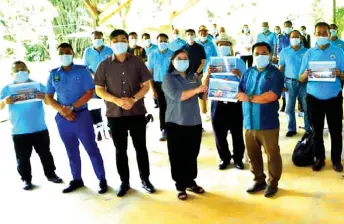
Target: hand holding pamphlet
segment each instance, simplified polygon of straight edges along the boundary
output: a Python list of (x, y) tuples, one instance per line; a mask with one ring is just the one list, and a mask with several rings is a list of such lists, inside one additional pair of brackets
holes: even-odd
[(14, 104), (19, 104), (31, 102), (40, 101), (42, 100), (36, 97), (38, 97), (38, 93), (40, 93), (40, 84), (37, 82), (30, 82), (26, 83), (22, 83), (9, 85), (9, 87), (10, 95), (14, 102)]
[(311, 71), (311, 73), (308, 78), (308, 81), (331, 82), (335, 82), (336, 81), (336, 77), (333, 73), (333, 71), (336, 67), (336, 61), (310, 61), (309, 64), (309, 68)]

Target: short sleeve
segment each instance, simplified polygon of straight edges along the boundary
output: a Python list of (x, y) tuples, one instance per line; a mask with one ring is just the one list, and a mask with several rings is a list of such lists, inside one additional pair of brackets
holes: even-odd
[(344, 58), (344, 51), (341, 49), (340, 48), (339, 55), (339, 60), (337, 60), (337, 65), (338, 63), (337, 68), (342, 72), (344, 72), (344, 62), (343, 64)]
[(278, 70), (274, 71), (271, 78), (271, 84), (269, 90), (273, 92), (280, 97), (282, 93), (282, 91), (284, 87), (284, 77), (283, 73)]
[(5, 86), (5, 87), (1, 89), (0, 94), (0, 100), (2, 100), (9, 96), (8, 86)]
[(85, 72), (84, 72), (85, 74), (83, 76), (83, 83), (84, 91), (88, 91), (94, 89), (95, 87), (93, 80), (93, 79), (89, 70), (85, 68)]
[(279, 66), (281, 66), (285, 67), (285, 49), (284, 49), (280, 52), (279, 61)]
[(306, 70), (307, 68), (308, 70), (309, 57), (310, 51), (308, 50), (304, 55), (302, 61), (300, 69), (299, 75), (302, 75)]
[(46, 87), (42, 84), (40, 82), (40, 92), (46, 94)]
[(150, 55), (149, 53), (147, 66), (149, 70), (153, 70), (154, 58), (154, 53), (151, 53)]
[(239, 84), (239, 91), (244, 92), (246, 91), (245, 86), (247, 75), (248, 75), (250, 70), (247, 70), (241, 77)]
[(205, 60), (206, 58), (206, 53), (203, 46), (199, 45), (200, 52), (200, 56), (201, 60)]
[(54, 74), (55, 73), (51, 72), (48, 79), (46, 86), (46, 94), (54, 94), (55, 92), (56, 91), (54, 86), (53, 85), (53, 78)]
[(83, 62), (86, 67), (89, 67), (90, 65), (87, 60), (87, 51), (89, 50), (85, 49), (83, 56)]
[(273, 44), (276, 45), (277, 45), (277, 37), (274, 33), (273, 35)]
[(145, 64), (141, 59), (138, 63), (138, 65), (139, 79), (140, 83), (143, 83), (150, 80), (151, 78), (152, 80), (152, 75)]
[(162, 88), (165, 95), (165, 97), (175, 101), (180, 101), (184, 89), (178, 88), (178, 84), (173, 75), (166, 75), (162, 84)]
[(106, 85), (105, 67), (105, 64), (107, 60), (102, 62), (101, 62), (98, 67), (95, 74), (94, 79), (94, 84), (98, 86), (105, 87)]

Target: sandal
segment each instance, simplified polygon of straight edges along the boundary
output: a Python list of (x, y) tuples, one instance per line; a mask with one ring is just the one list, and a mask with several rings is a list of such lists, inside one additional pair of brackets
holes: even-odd
[(205, 190), (201, 187), (197, 185), (195, 185), (186, 189), (197, 194), (204, 194), (205, 192)]
[(187, 199), (187, 195), (185, 191), (180, 191), (177, 196), (179, 200), (186, 200)]

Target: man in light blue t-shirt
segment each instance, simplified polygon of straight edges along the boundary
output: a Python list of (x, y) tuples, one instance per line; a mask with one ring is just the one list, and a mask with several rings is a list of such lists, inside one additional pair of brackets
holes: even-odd
[[(344, 78), (343, 74), (344, 68), (344, 53), (342, 49), (334, 46), (330, 43), (330, 26), (326, 23), (322, 22), (315, 25), (315, 31), (316, 45), (305, 53), (301, 66), (299, 74), (300, 74), (299, 80), (302, 82), (308, 81), (306, 90), (307, 92), (307, 105), (309, 118), (314, 134), (314, 151), (316, 160), (312, 167), (313, 171), (319, 171), (325, 166), (325, 150), (323, 138), (324, 121), (326, 117), (331, 137), (331, 157), (333, 168), (336, 172), (343, 172), (343, 167), (341, 163), (342, 145), (342, 132), (343, 102), (341, 82)], [(335, 69), (333, 69), (334, 81), (315, 81), (308, 78), (312, 73), (310, 62), (335, 62)]]
[[(30, 159), (32, 152), (33, 147), (39, 156), (43, 166), (44, 172), (49, 181), (56, 183), (62, 183), (62, 179), (55, 174), (55, 167), (53, 158), (50, 149), (50, 142), (49, 133), (45, 121), (45, 115), (42, 100), (23, 103), (19, 103), (18, 96), (12, 95), (13, 88), (26, 83), (34, 83), (29, 77), (29, 71), (25, 63), (21, 61), (17, 61), (13, 63), (12, 70), (12, 75), (14, 78), (14, 82), (7, 85), (1, 90), (0, 97), (0, 110), (1, 110), (8, 106), (10, 120), (12, 127), (12, 135), (17, 162), (17, 169), (24, 183), (23, 190), (29, 190), (33, 188), (32, 181)], [(44, 99), (45, 95), (45, 87), (40, 83), (40, 91), (33, 94), (39, 99)]]

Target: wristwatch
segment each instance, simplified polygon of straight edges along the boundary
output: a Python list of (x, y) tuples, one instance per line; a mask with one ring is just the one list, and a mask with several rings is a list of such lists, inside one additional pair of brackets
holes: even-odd
[(248, 97), (248, 101), (251, 102), (253, 98), (253, 95), (249, 95)]
[(134, 100), (135, 104), (138, 100), (134, 95), (132, 98)]
[(72, 105), (69, 107), (71, 111), (75, 111), (73, 110), (75, 109), (73, 105)]
[(196, 72), (197, 77), (198, 76), (202, 75), (202, 72)]

